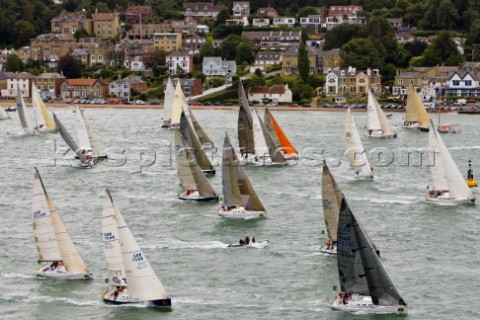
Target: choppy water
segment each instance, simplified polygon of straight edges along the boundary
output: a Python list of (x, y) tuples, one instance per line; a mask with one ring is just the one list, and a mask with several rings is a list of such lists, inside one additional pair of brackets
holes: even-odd
[[(170, 154), (173, 133), (159, 128), (161, 112), (154, 110), (114, 110), (88, 109), (86, 113), (99, 138), (107, 146), (125, 150), (123, 161), (104, 162), (90, 171), (70, 167), (61, 158), (54, 162), (53, 140), (61, 150), (67, 148), (57, 133), (30, 137), (18, 136), (19, 122), (0, 121), (0, 174), (2, 186), (0, 194), (0, 251), (3, 255), (0, 273), (0, 319), (13, 319), (233, 319), (389, 319), (395, 316), (350, 315), (330, 310), (329, 304), (334, 297), (332, 286), (338, 284), (336, 258), (321, 256), (318, 249), (325, 239), (321, 195), (321, 167), (322, 151), (351, 207), (381, 250), (383, 265), (409, 305), (409, 319), (479, 319), (480, 266), (480, 214), (477, 207), (437, 206), (423, 202), (424, 193), (428, 180), (428, 169), (420, 160), (419, 153), (427, 148), (427, 134), (400, 130), (398, 140), (364, 140), (377, 177), (374, 183), (352, 181), (352, 170), (345, 164), (343, 138), (344, 114), (327, 112), (273, 112), (291, 140), (306, 157), (297, 166), (281, 168), (248, 168), (247, 172), (268, 212), (266, 219), (253, 221), (225, 221), (216, 214), (217, 204), (184, 203), (176, 199), (179, 188), (175, 164)], [(105, 187), (110, 188), (115, 202), (157, 274), (172, 297), (173, 311), (166, 313), (144, 308), (104, 306), (100, 297), (107, 274), (100, 232), (102, 205)], [(35, 165), (39, 168), (48, 192), (85, 261), (94, 274), (95, 280), (86, 282), (59, 282), (35, 279), (37, 257), (31, 229), (32, 184)], [(478, 117), (465, 115), (444, 115), (443, 121), (462, 123), (462, 133), (443, 136), (461, 171), (466, 174), (468, 159), (472, 159), (475, 172), (480, 179)], [(217, 146), (222, 146), (224, 131), (229, 133), (233, 144), (237, 146), (236, 127), (237, 111), (195, 111), (196, 116)], [(259, 239), (271, 239), (270, 245), (262, 250), (232, 250), (224, 247), (249, 233)], [(73, 109), (55, 109), (56, 113), (68, 128), (73, 128)], [(358, 127), (366, 125), (366, 113), (354, 113)], [(221, 174), (209, 179), (220, 195), (221, 191)], [(402, 114), (393, 114), (393, 124), (400, 126)], [(219, 154), (212, 154), (214, 162), (220, 160)], [(405, 147), (412, 153), (409, 161)]]

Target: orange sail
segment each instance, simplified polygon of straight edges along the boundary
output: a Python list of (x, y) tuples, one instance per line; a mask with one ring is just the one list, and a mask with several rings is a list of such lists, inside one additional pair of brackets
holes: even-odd
[[(293, 155), (298, 155), (298, 153), (277, 122), (273, 116), (267, 108), (265, 112), (265, 123), (268, 129), (272, 130), (270, 129), (273, 127), (274, 131), (272, 135), (277, 137), (278, 141), (282, 148), (283, 153), (286, 155), (295, 156)], [(273, 125), (270, 127), (269, 124)]]

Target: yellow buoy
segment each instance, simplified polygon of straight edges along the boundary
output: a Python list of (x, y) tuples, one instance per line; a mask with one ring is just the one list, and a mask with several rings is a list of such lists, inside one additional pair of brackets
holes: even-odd
[(477, 187), (478, 185), (477, 181), (473, 179), (467, 179), (466, 182), (469, 187)]
[(467, 179), (466, 182), (469, 188), (470, 187), (477, 187), (478, 185), (477, 181), (473, 179), (473, 171), (471, 165), (471, 160), (469, 160), (468, 163)]

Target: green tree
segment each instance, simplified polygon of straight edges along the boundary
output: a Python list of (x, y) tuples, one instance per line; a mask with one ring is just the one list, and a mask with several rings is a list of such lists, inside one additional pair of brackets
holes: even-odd
[(144, 61), (145, 65), (150, 68), (154, 66), (155, 65), (165, 65), (166, 63), (166, 52), (162, 50), (158, 49), (155, 49), (154, 51), (146, 55), (145, 54)]
[(407, 7), (404, 17), (405, 22), (411, 25), (416, 26), (417, 26), (424, 16), (424, 9), (422, 3), (419, 2), (411, 5)]
[(241, 42), (241, 38), (238, 34), (232, 34), (223, 39), (219, 49), (221, 57), (228, 60), (233, 60), (235, 59), (236, 49), (240, 42)]
[(81, 29), (76, 30), (73, 36), (77, 41), (81, 38), (85, 38), (90, 37), (90, 35), (85, 29), (81, 28)]
[(426, 11), (424, 7), (423, 9), (422, 7), (422, 12), (424, 12), (423, 23), (423, 27), (427, 29), (436, 29), (437, 27), (437, 11), (440, 5), (440, 0), (428, 0), (428, 1), (425, 6), (426, 6)]
[(249, 41), (241, 41), (237, 46), (235, 52), (236, 50), (236, 60), (237, 64), (242, 65), (245, 61), (247, 64), (251, 64), (254, 62), (255, 58), (255, 50), (251, 42)]
[(230, 19), (230, 14), (228, 10), (228, 9), (224, 8), (226, 9), (222, 9), (218, 14), (214, 24), (215, 26), (216, 27), (220, 25), (224, 25), (227, 19)]
[(432, 40), (432, 42), (427, 48), (422, 55), (423, 59), (423, 66), (433, 66), (442, 64), (454, 66), (459, 64), (464, 61), (463, 57), (459, 52), (456, 44), (453, 40), (453, 37), (450, 31), (443, 30), (437, 33), (439, 34)]
[(299, 47), (298, 52), (298, 60), (297, 65), (298, 69), (298, 73), (301, 79), (306, 83), (310, 74), (310, 62), (308, 56), (308, 52), (306, 47), (304, 43), (302, 42)]
[(340, 48), (340, 47), (348, 42), (352, 39), (358, 36), (360, 30), (360, 26), (353, 24), (344, 23), (337, 26), (325, 34), (325, 39), (324, 50), (328, 50), (336, 48)]
[(13, 43), (16, 48), (18, 48), (28, 43), (29, 43), (30, 40), (36, 33), (35, 27), (30, 22), (22, 20), (20, 20), (16, 22), (15, 23), (12, 31)]
[(300, 9), (297, 14), (297, 18), (299, 19), (303, 17), (307, 17), (309, 15), (317, 15), (317, 12), (315, 8), (311, 6), (307, 6)]
[(427, 48), (428, 44), (424, 41), (418, 40), (420, 39), (415, 38), (413, 42), (409, 42), (404, 45), (404, 49), (405, 49), (410, 52), (411, 55), (414, 56), (418, 56), (422, 55), (426, 48)]
[(440, 4), (437, 11), (437, 20), (436, 24), (438, 28), (443, 29), (453, 29), (456, 25), (457, 21), (459, 20), (459, 16), (457, 11), (450, 0), (441, 0)]
[(74, 59), (72, 55), (68, 54), (59, 58), (58, 64), (59, 72), (60, 70), (67, 79), (74, 78), (80, 78), (82, 74), (83, 68), (83, 66), (81, 62)]
[(7, 56), (6, 62), (3, 66), (4, 71), (15, 72), (20, 72), (25, 70), (25, 66), (23, 62), (18, 56), (14, 54), (11, 54)]
[(203, 60), (204, 56), (205, 57), (215, 56), (215, 50), (213, 46), (212, 38), (210, 37), (209, 36), (206, 40), (206, 41), (202, 47), (201, 47), (199, 55), (200, 55), (200, 60)]
[(346, 67), (351, 66), (361, 70), (365, 70), (368, 68), (377, 68), (381, 69), (383, 66), (383, 61), (377, 48), (375, 44), (371, 39), (367, 38), (355, 38), (350, 41), (346, 44), (342, 46), (342, 50), (344, 53), (344, 57), (343, 66)]

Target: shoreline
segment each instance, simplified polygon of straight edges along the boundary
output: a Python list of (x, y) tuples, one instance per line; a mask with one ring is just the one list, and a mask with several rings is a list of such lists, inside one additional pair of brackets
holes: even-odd
[[(115, 104), (106, 104), (102, 105), (96, 104), (79, 104), (80, 108), (105, 109), (131, 109), (138, 110), (151, 109), (164, 110), (163, 105), (137, 105)], [(310, 111), (315, 112), (345, 112), (347, 108), (323, 108), (311, 107), (307, 108), (303, 107), (274, 106), (268, 108), (273, 111), (304, 112)], [(229, 106), (189, 106), (193, 110), (239, 110), (239, 105)], [(46, 108), (74, 108), (76, 104), (56, 103), (45, 103)], [(404, 109), (384, 109), (384, 113), (403, 113)], [(0, 103), (0, 106), (6, 107), (15, 106), (15, 102)], [(361, 109), (350, 109), (354, 112), (366, 112), (366, 108)], [(441, 110), (440, 113), (447, 113), (456, 112), (458, 111), (445, 110)], [(438, 110), (427, 110), (428, 113), (438, 113)], [(26, 101), (26, 106), (30, 108), (32, 103)], [(265, 109), (265, 107), (256, 107), (259, 110)]]

